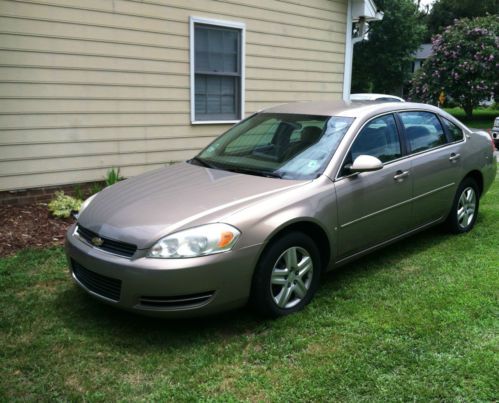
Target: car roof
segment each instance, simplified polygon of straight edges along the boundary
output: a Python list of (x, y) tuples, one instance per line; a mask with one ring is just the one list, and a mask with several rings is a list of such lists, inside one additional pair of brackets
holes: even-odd
[(438, 108), (431, 105), (416, 103), (402, 102), (393, 102), (375, 103), (367, 101), (363, 102), (355, 101), (356, 102), (334, 101), (308, 101), (304, 102), (298, 102), (278, 105), (262, 110), (261, 113), (282, 113), (327, 116), (334, 116), (357, 117), (372, 115), (379, 113), (388, 112), (396, 110), (411, 110), (416, 109), (434, 112), (442, 112)]

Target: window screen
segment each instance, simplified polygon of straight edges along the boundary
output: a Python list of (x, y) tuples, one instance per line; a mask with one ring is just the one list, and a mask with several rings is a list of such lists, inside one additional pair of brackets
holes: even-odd
[(241, 29), (236, 29), (195, 23), (194, 29), (194, 92), (195, 100), (194, 105), (195, 111), (194, 115), (196, 121), (226, 120), (240, 120), (241, 88)]

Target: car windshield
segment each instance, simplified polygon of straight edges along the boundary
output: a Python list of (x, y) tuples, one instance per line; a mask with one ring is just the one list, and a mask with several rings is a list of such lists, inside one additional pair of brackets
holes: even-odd
[(349, 117), (338, 117), (291, 114), (261, 113), (254, 115), (235, 126), (214, 141), (189, 162), (196, 164), (213, 168), (256, 175), (289, 179), (314, 179), (322, 173), (354, 119)]

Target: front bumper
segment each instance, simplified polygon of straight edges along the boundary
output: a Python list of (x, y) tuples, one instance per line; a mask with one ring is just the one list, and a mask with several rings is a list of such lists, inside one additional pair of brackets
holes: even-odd
[(140, 251), (130, 259), (110, 254), (92, 246), (73, 235), (75, 226), (68, 228), (65, 247), (72, 277), (76, 284), (96, 298), (117, 307), (153, 316), (174, 317), (202, 316), (242, 306), (247, 302), (250, 291), (253, 271), (257, 261), (261, 245), (257, 245), (238, 250), (202, 257), (183, 259), (156, 259), (143, 257)]

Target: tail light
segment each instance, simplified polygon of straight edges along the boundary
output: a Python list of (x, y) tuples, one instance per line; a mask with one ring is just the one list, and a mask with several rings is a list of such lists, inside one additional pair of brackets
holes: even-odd
[(493, 135), (491, 130), (488, 130), (490, 136), (491, 142), (492, 150), (494, 153), (496, 149), (494, 140)]

